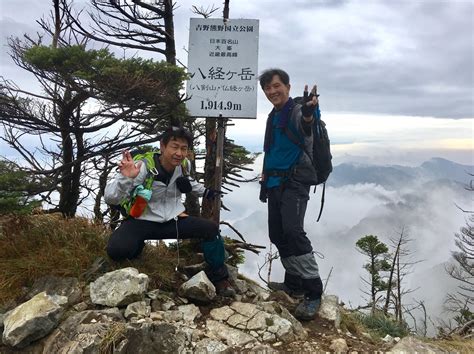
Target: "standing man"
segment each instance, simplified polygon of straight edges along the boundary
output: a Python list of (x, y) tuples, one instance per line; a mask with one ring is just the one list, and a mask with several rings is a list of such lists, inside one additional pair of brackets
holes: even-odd
[[(118, 165), (120, 171), (115, 178), (106, 185), (104, 197), (107, 204), (117, 205), (132, 195), (137, 195), (129, 215), (112, 234), (108, 242), (107, 251), (110, 258), (117, 261), (136, 258), (142, 251), (146, 240), (177, 239), (198, 238), (202, 239), (202, 246), (204, 257), (210, 268), (209, 277), (216, 287), (217, 293), (223, 296), (235, 296), (235, 292), (228, 280), (228, 270), (224, 263), (225, 253), (223, 241), (219, 233), (218, 225), (209, 220), (187, 215), (181, 199), (182, 193), (194, 192), (209, 199), (215, 197), (218, 191), (206, 189), (199, 183), (188, 178), (191, 164), (182, 162), (187, 158), (189, 148), (192, 144), (192, 136), (185, 128), (171, 127), (165, 131), (160, 140), (160, 153), (153, 156), (155, 168), (148, 168), (146, 159), (135, 162), (129, 152), (125, 151)], [(138, 207), (137, 201), (143, 203), (142, 208)]]
[[(281, 69), (268, 69), (259, 76), (261, 86), (268, 100), (273, 104), (273, 108), (267, 120), (264, 143), (264, 163), (261, 184), (260, 201), (268, 203), (268, 224), (270, 241), (277, 247), (285, 272), (283, 283), (271, 282), (267, 285), (273, 290), (282, 290), (292, 296), (305, 296), (296, 309), (295, 317), (301, 320), (312, 320), (319, 309), (322, 293), (322, 284), (312, 246), (304, 230), (304, 218), (309, 197), (310, 184), (316, 184), (316, 173), (310, 158), (300, 146), (305, 145), (307, 151), (312, 151), (312, 127), (314, 120), (313, 114), (319, 114), (317, 89), (315, 85), (309, 95), (306, 84), (302, 104), (296, 104), (289, 95), (290, 90), (289, 75)], [(300, 145), (295, 144), (289, 135), (300, 141)]]

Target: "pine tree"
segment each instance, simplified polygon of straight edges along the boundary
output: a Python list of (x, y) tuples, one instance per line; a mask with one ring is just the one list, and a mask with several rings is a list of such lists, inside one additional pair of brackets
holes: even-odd
[(366, 292), (370, 297), (370, 305), (374, 314), (377, 306), (377, 303), (383, 296), (376, 296), (387, 289), (388, 284), (381, 272), (390, 271), (390, 265), (387, 260), (388, 252), (388, 248), (386, 244), (378, 240), (378, 237), (373, 235), (367, 235), (356, 241), (356, 246), (359, 252), (369, 257), (369, 262), (363, 266), (369, 274), (369, 280), (362, 279), (370, 288), (370, 292)]

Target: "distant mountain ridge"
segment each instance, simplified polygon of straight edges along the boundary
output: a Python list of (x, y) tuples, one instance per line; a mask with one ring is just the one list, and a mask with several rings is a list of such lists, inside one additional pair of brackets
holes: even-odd
[(374, 165), (355, 163), (343, 163), (336, 166), (328, 181), (328, 186), (339, 187), (344, 185), (357, 184), (372, 183), (380, 185), (390, 190), (398, 188), (409, 183), (422, 183), (442, 180), (445, 182), (455, 182), (463, 184), (468, 184), (470, 180), (469, 173), (474, 174), (474, 166), (461, 164), (445, 159), (436, 157), (424, 162), (419, 167), (413, 167), (397, 165)]

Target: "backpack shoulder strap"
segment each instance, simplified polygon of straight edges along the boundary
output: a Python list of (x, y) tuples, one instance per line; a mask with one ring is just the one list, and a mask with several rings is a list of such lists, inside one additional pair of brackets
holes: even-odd
[(184, 177), (188, 177), (189, 176), (190, 162), (186, 157), (181, 163), (181, 167), (182, 173)]
[(153, 183), (154, 177), (157, 174), (156, 169), (156, 165), (155, 158), (160, 154), (160, 150), (151, 150), (153, 151), (148, 151), (144, 153), (136, 155), (134, 158), (134, 161), (143, 161), (145, 164), (147, 170), (147, 174), (144, 182), (143, 185), (146, 189), (151, 189)]
[(312, 164), (314, 164), (313, 157), (311, 153), (307, 150), (303, 142), (301, 142), (301, 141), (297, 135), (296, 131), (290, 127), (291, 122), (289, 122), (289, 124), (285, 127), (284, 131), (288, 138), (296, 145), (302, 150), (304, 151), (309, 158)]

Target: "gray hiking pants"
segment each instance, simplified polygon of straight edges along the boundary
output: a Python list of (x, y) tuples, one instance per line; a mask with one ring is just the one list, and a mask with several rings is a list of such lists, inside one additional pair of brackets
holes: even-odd
[(269, 235), (271, 242), (278, 248), (282, 263), (288, 275), (295, 276), (301, 279), (312, 279), (319, 278), (319, 273), (318, 266), (313, 253), (311, 242), (306, 235), (304, 228), (304, 218), (309, 197), (309, 192), (310, 186), (301, 184), (291, 180), (286, 183), (284, 188), (278, 187), (268, 189), (268, 219)]

